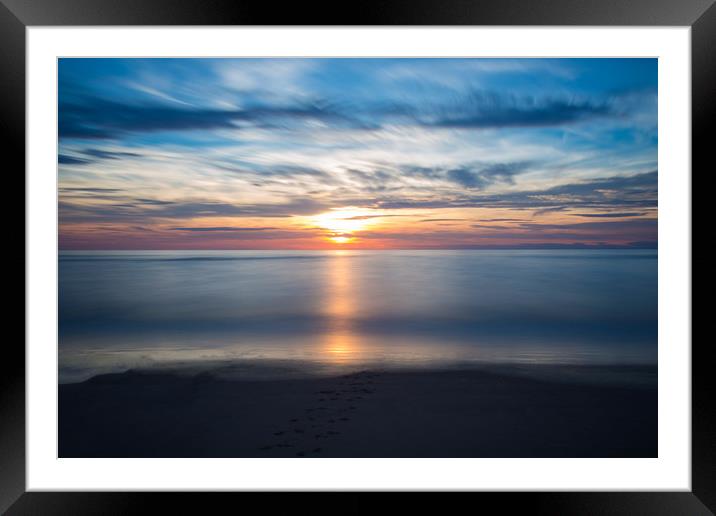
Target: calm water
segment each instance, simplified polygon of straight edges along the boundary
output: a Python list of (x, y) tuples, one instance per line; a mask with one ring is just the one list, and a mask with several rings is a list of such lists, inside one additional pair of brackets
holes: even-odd
[(480, 363), (657, 363), (657, 252), (649, 250), (469, 251), (384, 251), (288, 252), (252, 251), (62, 252), (59, 261), (59, 362), (61, 382), (78, 381), (96, 374), (136, 367), (219, 367), (246, 375), (338, 372), (371, 365), (387, 367)]

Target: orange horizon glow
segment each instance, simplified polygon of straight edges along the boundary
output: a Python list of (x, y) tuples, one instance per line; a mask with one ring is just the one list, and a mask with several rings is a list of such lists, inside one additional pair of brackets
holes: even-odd
[(98, 226), (88, 223), (64, 225), (60, 237), (60, 249), (173, 249), (248, 249), (325, 250), (346, 248), (370, 250), (389, 249), (445, 249), (475, 246), (494, 247), (509, 247), (517, 244), (537, 245), (551, 241), (566, 244), (573, 244), (592, 241), (608, 245), (621, 245), (637, 240), (647, 240), (649, 235), (643, 235), (643, 223), (656, 223), (657, 210), (650, 210), (637, 217), (609, 217), (611, 225), (608, 236), (589, 218), (580, 217), (579, 212), (570, 210), (537, 215), (516, 210), (471, 208), (443, 210), (375, 210), (366, 208), (342, 207), (325, 211), (312, 216), (291, 216), (280, 219), (255, 217), (241, 219), (222, 217), (188, 220), (180, 226), (173, 224), (159, 224), (149, 229), (117, 223)]

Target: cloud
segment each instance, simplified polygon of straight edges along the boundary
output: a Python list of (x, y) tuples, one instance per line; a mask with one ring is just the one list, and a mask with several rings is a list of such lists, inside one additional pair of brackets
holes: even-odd
[(481, 219), (480, 222), (526, 222), (526, 220), (524, 219), (508, 218), (490, 218), (488, 219)]
[(101, 160), (118, 160), (130, 158), (139, 158), (143, 156), (142, 154), (132, 152), (120, 151), (113, 151), (98, 149), (86, 149), (79, 151), (74, 151), (82, 154), (82, 157), (71, 156), (64, 154), (58, 154), (58, 163), (62, 165), (86, 165), (94, 163)]
[(554, 213), (566, 211), (569, 208), (566, 206), (549, 206), (551, 207), (542, 208), (534, 211), (533, 216), (540, 216), (545, 215), (550, 213)]
[(93, 193), (115, 193), (123, 191), (115, 188), (93, 187), (60, 187), (59, 190), (61, 192), (70, 192)]
[(162, 206), (166, 206), (176, 204), (172, 201), (166, 201), (157, 199), (137, 198), (133, 200), (135, 204), (148, 205)]
[(531, 96), (518, 97), (514, 96), (505, 96), (492, 92), (474, 92), (451, 109), (442, 109), (438, 115), (422, 122), (424, 125), (449, 128), (475, 129), (521, 127), (546, 127), (563, 125), (614, 114), (608, 104), (585, 100), (539, 98)]
[(568, 184), (554, 187), (547, 191), (554, 194), (574, 195), (577, 196), (581, 195), (586, 196), (609, 192), (616, 195), (622, 193), (626, 194), (643, 193), (649, 195), (653, 195), (655, 199), (658, 177), (657, 171), (653, 171), (627, 176), (615, 176)]
[(610, 213), (580, 213), (572, 214), (573, 216), (593, 218), (618, 218), (635, 217), (642, 216), (646, 214), (645, 212), (614, 212)]
[(531, 222), (518, 224), (520, 229), (526, 229), (530, 231), (550, 231), (554, 232), (575, 231), (588, 233), (591, 232), (603, 232), (606, 234), (617, 234), (622, 231), (632, 231), (636, 232), (648, 229), (656, 231), (658, 224), (657, 220), (653, 219), (645, 220), (623, 221), (610, 221), (586, 222), (563, 224), (546, 224)]
[(378, 218), (406, 217), (411, 215), (391, 214), (376, 214), (374, 215), (358, 215), (349, 217), (341, 220), (368, 220)]
[(260, 177), (266, 185), (266, 178), (289, 179), (316, 179), (320, 180), (322, 184), (333, 183), (337, 182), (335, 176), (325, 171), (305, 166), (282, 164), (273, 164), (267, 165), (265, 164), (244, 162), (236, 164), (232, 163), (225, 164), (221, 163), (215, 165), (217, 168), (231, 172), (237, 175), (247, 175)]
[(128, 133), (167, 131), (203, 130), (238, 128), (240, 122), (266, 128), (284, 126), (296, 121), (317, 120), (328, 121), (335, 125), (356, 128), (371, 128), (370, 124), (362, 123), (320, 102), (315, 102), (284, 106), (258, 106), (242, 109), (229, 109), (191, 108), (176, 106), (153, 104), (126, 104), (88, 96), (79, 99), (75, 98), (69, 101), (60, 101), (58, 131), (60, 138), (101, 139), (118, 138)]
[(399, 175), (394, 172), (390, 172), (385, 170), (378, 170), (366, 171), (355, 169), (348, 169), (347, 172), (348, 178), (353, 182), (361, 186), (363, 189), (374, 192), (388, 190), (392, 184), (400, 181)]
[(86, 164), (92, 161), (63, 154), (58, 154), (58, 163), (62, 165), (81, 165)]
[(506, 183), (510, 184), (514, 183), (514, 176), (525, 171), (528, 167), (528, 163), (496, 163), (477, 170), (469, 168), (461, 168), (449, 170), (446, 173), (447, 177), (454, 182), (467, 188), (475, 188), (482, 189), (494, 183)]
[(605, 208), (626, 207), (643, 209), (657, 207), (657, 171), (627, 176), (614, 176), (565, 184), (538, 190), (519, 191), (497, 194), (445, 196), (439, 199), (384, 198), (371, 201), (374, 206), (381, 209), (459, 208), (507, 208), (523, 210), (554, 211), (561, 211), (571, 208)]
[(278, 229), (274, 227), (239, 227), (226, 226), (222, 227), (173, 227), (167, 229), (174, 231), (206, 232), (239, 232), (262, 231)]
[(481, 189), (489, 184), (486, 179), (482, 178), (479, 174), (467, 168), (459, 168), (457, 169), (448, 170), (446, 173), (447, 178), (456, 183), (467, 188), (477, 188)]
[(530, 245), (537, 242), (536, 246), (553, 244), (569, 246), (580, 245), (592, 245), (652, 247), (657, 240), (658, 221), (651, 220), (585, 222), (570, 224), (553, 224), (525, 223), (509, 227), (496, 225), (476, 224), (472, 225), (473, 231), (462, 229), (452, 231), (448, 230), (415, 232), (407, 231), (367, 231), (360, 234), (359, 239), (401, 242), (405, 245), (420, 247), (479, 247), (499, 245), (508, 246)]
[(58, 131), (60, 138), (108, 139), (118, 138), (127, 133), (240, 128), (247, 125), (264, 128), (306, 127), (307, 123), (320, 122), (333, 129), (377, 130), (386, 126), (412, 126), (472, 129), (530, 127), (553, 127), (571, 124), (600, 117), (620, 117), (630, 104), (620, 97), (606, 101), (587, 99), (505, 95), (491, 91), (474, 91), (450, 102), (443, 98), (433, 105), (415, 100), (398, 104), (384, 101), (366, 102), (356, 105), (338, 97), (334, 99), (308, 96), (261, 98), (243, 106), (221, 109), (197, 105), (157, 103), (121, 102), (74, 91), (74, 95), (60, 95)]
[(112, 151), (93, 148), (82, 150), (82, 153), (88, 156), (100, 159), (105, 159), (116, 160), (126, 158), (136, 158), (144, 156), (139, 153), (123, 151)]
[(113, 205), (101, 204), (88, 205), (75, 203), (64, 200), (59, 201), (59, 215), (62, 222), (99, 222), (132, 222), (141, 223), (149, 219), (187, 219), (221, 217), (289, 217), (295, 215), (312, 215), (326, 210), (330, 205), (311, 199), (297, 199), (283, 203), (249, 204), (235, 204), (206, 201), (161, 201), (149, 199), (129, 199), (127, 202)]
[(162, 130), (209, 129), (234, 127), (233, 122), (239, 115), (237, 111), (198, 109), (181, 109), (165, 106), (143, 106), (122, 104), (90, 97), (84, 98), (82, 103), (60, 103), (59, 112), (58, 132), (60, 138), (106, 139), (118, 137), (127, 132), (148, 132)]
[(294, 96), (305, 95), (305, 91), (301, 85), (302, 80), (317, 67), (317, 62), (307, 59), (292, 59), (243, 59), (239, 61), (233, 60), (218, 60), (214, 68), (224, 85), (232, 90), (263, 96), (272, 93), (288, 94)]
[(409, 176), (417, 176), (425, 179), (450, 182), (465, 188), (476, 189), (483, 189), (496, 183), (513, 184), (515, 176), (527, 171), (530, 166), (530, 162), (504, 162), (506, 163), (468, 164), (455, 168), (437, 167), (405, 166), (401, 170)]
[(423, 219), (418, 222), (438, 222), (457, 221), (463, 221), (467, 219), (459, 218), (434, 218), (430, 219)]
[(472, 227), (477, 228), (483, 229), (500, 230), (504, 230), (507, 228), (504, 226), (499, 225), (479, 224), (472, 224)]

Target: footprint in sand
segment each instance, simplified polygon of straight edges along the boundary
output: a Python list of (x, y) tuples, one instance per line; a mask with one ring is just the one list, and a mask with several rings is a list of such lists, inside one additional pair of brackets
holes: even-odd
[[(341, 432), (332, 429), (328, 430), (324, 427), (343, 422), (347, 422), (351, 419), (343, 415), (358, 409), (356, 404), (341, 406), (343, 404), (331, 404), (327, 406), (308, 407), (304, 409), (307, 421), (311, 422), (310, 429), (320, 429), (319, 433), (312, 434), (315, 440), (324, 440), (341, 434)], [(374, 388), (367, 388), (375, 383), (369, 379), (379, 376), (359, 373), (349, 378), (339, 381), (338, 385), (344, 387), (340, 389), (326, 389), (315, 392), (316, 395), (324, 396), (316, 399), (318, 403), (341, 401), (358, 403), (365, 399), (365, 395), (369, 395), (375, 392)], [(296, 446), (288, 441), (276, 444), (263, 446), (259, 450), (266, 451), (276, 448), (290, 448)], [(292, 428), (290, 431), (283, 430), (272, 433), (276, 436), (284, 435), (288, 432), (299, 434), (305, 434), (304, 428)], [(322, 452), (323, 448), (319, 447), (312, 450), (297, 451), (295, 456), (304, 457), (309, 454)], [(295, 424), (299, 422), (300, 418), (294, 417), (288, 421)]]

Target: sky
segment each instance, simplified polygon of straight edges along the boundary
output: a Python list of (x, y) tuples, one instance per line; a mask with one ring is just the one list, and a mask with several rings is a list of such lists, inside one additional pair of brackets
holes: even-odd
[(424, 249), (657, 247), (657, 59), (276, 59), (96, 59), (64, 58), (59, 60), (58, 99), (59, 249)]

